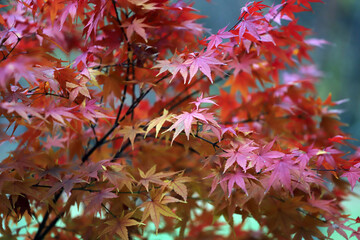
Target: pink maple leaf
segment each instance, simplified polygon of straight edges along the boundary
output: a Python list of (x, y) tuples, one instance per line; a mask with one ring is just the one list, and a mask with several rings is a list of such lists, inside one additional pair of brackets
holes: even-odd
[(318, 158), (316, 163), (318, 167), (319, 166), (323, 163), (324, 160), (328, 163), (333, 167), (336, 167), (336, 163), (332, 155), (333, 154), (341, 154), (342, 152), (336, 149), (333, 149), (332, 147), (328, 147), (323, 150), (319, 150), (317, 154)]
[(360, 176), (360, 168), (358, 167), (351, 167), (349, 170), (342, 174), (342, 177), (347, 177), (348, 180), (352, 188), (352, 190), (353, 190), (355, 186), (357, 181), (359, 180)]
[(353, 232), (350, 236), (350, 238), (355, 237), (359, 240), (360, 240), (360, 227), (358, 227), (357, 231), (353, 231)]
[(292, 19), (285, 14), (281, 13), (280, 14), (281, 10), (285, 3), (284, 3), (273, 6), (275, 5), (274, 4), (271, 6), (267, 14), (264, 16), (267, 21), (273, 21), (280, 25), (281, 25), (281, 19), (291, 21)]
[(224, 168), (224, 172), (236, 162), (237, 162), (240, 167), (246, 172), (247, 166), (246, 166), (249, 159), (253, 154), (253, 150), (257, 149), (259, 147), (250, 146), (254, 143), (252, 142), (248, 142), (248, 143), (241, 145), (236, 143), (232, 143), (233, 148), (225, 150), (225, 153), (224, 153), (219, 156), (224, 157), (228, 157)]
[(191, 127), (193, 123), (197, 120), (204, 121), (202, 122), (208, 123), (208, 118), (210, 117), (203, 115), (205, 114), (201, 112), (205, 110), (206, 109), (202, 109), (198, 110), (194, 110), (191, 112), (184, 112), (181, 114), (175, 117), (177, 120), (169, 129), (164, 132), (173, 131), (171, 130), (175, 129), (175, 132), (172, 141), (173, 142), (176, 137), (184, 130), (188, 140), (191, 131)]
[(235, 37), (235, 35), (229, 32), (225, 31), (227, 27), (227, 26), (218, 31), (217, 34), (214, 35), (214, 34), (207, 38), (206, 40), (211, 41), (208, 44), (208, 48), (211, 49), (215, 46), (216, 49), (220, 43), (221, 45), (223, 39), (227, 39), (230, 38)]
[(231, 193), (235, 183), (248, 195), (247, 189), (246, 188), (244, 179), (248, 179), (250, 178), (256, 180), (256, 178), (250, 174), (242, 172), (242, 170), (238, 169), (234, 174), (232, 173), (227, 173), (225, 176), (221, 181), (226, 181), (228, 180), (228, 195), (230, 198)]
[(35, 116), (39, 118), (43, 118), (42, 117), (39, 113), (39, 111), (38, 109), (27, 106), (22, 103), (18, 102), (4, 102), (0, 104), (0, 109), (2, 108), (7, 110), (8, 113), (16, 112), (17, 114), (27, 121), (30, 122), (30, 116)]
[(192, 79), (199, 69), (203, 74), (205, 74), (210, 80), (212, 84), (213, 82), (211, 75), (211, 70), (210, 66), (215, 65), (223, 65), (225, 64), (214, 57), (214, 52), (212, 51), (207, 51), (205, 52), (195, 53), (191, 53), (189, 58), (183, 63), (191, 67), (189, 68), (190, 78), (188, 82), (189, 83), (190, 83)]
[(171, 60), (172, 61), (166, 60), (159, 60), (157, 65), (156, 65), (152, 68), (160, 68), (160, 70), (157, 76), (161, 74), (166, 71), (168, 71), (173, 75), (170, 81), (170, 83), (179, 71), (184, 80), (184, 83), (186, 83), (188, 75), (188, 72), (187, 65), (184, 64), (184, 60), (182, 58), (183, 54), (178, 55), (175, 53)]
[(70, 112), (74, 107), (69, 108), (65, 107), (58, 107), (52, 108), (50, 105), (46, 112), (45, 113), (45, 118), (47, 118), (50, 116), (54, 119), (56, 120), (64, 125), (66, 125), (64, 121), (64, 117), (66, 119), (70, 118), (71, 119), (78, 119), (74, 114)]
[(319, 149), (313, 148), (313, 145), (312, 145), (305, 150), (307, 151), (303, 151), (298, 149), (292, 151), (292, 155), (293, 153), (298, 158), (294, 161), (299, 164), (300, 169), (304, 169), (307, 164), (309, 163), (310, 159), (316, 155), (319, 151)]
[(258, 24), (255, 22), (262, 18), (257, 17), (253, 17), (251, 16), (246, 19), (244, 19), (237, 25), (236, 29), (239, 29), (239, 35), (240, 41), (242, 38), (246, 31), (246, 29), (248, 33), (255, 38), (255, 39), (260, 40), (260, 36), (257, 30)]
[(332, 215), (335, 215), (338, 211), (333, 203), (335, 200), (336, 199), (330, 200), (328, 200), (316, 199), (313, 193), (310, 198), (307, 201), (310, 205), (314, 207), (325, 211)]
[(196, 101), (190, 103), (192, 103), (196, 105), (196, 109), (198, 109), (201, 103), (208, 103), (218, 105), (217, 103), (216, 103), (212, 100), (211, 99), (215, 97), (215, 96), (203, 98), (203, 93), (201, 93), (201, 94), (196, 100)]
[(283, 157), (285, 154), (281, 152), (277, 151), (270, 151), (275, 141), (275, 138), (274, 140), (267, 144), (259, 147), (258, 152), (253, 159), (252, 157), (251, 159), (252, 163), (256, 166), (255, 167), (256, 172), (260, 172), (262, 168), (266, 166), (266, 167), (270, 166), (271, 163), (273, 159), (275, 159)]
[(64, 148), (64, 146), (63, 142), (66, 142), (67, 140), (67, 138), (61, 138), (58, 136), (50, 137), (49, 135), (46, 140), (45, 142), (44, 140), (44, 147), (47, 149), (52, 149), (50, 148), (55, 147)]
[(145, 19), (145, 18), (138, 19), (134, 18), (134, 19), (131, 23), (127, 22), (126, 22), (120, 26), (125, 27), (127, 27), (126, 32), (126, 33), (128, 40), (130, 40), (134, 32), (135, 32), (139, 35), (147, 42), (147, 35), (144, 28), (146, 27), (148, 28), (152, 27), (148, 25), (143, 23)]
[(344, 224), (349, 220), (341, 220), (343, 221), (338, 220), (334, 220), (333, 223), (330, 224), (327, 231), (329, 237), (333, 234), (334, 230), (339, 234), (345, 238), (346, 239), (348, 239), (346, 232), (343, 230), (353, 231), (353, 229), (345, 225)]
[(267, 184), (268, 185), (265, 192), (268, 192), (270, 188), (273, 184), (275, 181), (279, 181), (282, 185), (284, 185), (286, 189), (290, 191), (292, 194), (291, 175), (291, 171), (295, 171), (299, 168), (295, 166), (293, 159), (292, 161), (292, 155), (285, 155), (282, 159), (278, 160), (275, 160), (273, 164), (268, 167), (264, 172), (265, 173), (271, 171), (272, 171), (270, 178)]

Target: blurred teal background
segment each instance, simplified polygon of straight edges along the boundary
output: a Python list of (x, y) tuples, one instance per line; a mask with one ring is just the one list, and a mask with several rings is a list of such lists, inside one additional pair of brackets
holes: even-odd
[[(323, 0), (325, 3), (312, 3), (313, 11), (305, 12), (297, 14), (300, 23), (313, 30), (313, 37), (327, 40), (330, 44), (326, 45), (322, 48), (316, 48), (312, 54), (315, 63), (324, 74), (322, 79), (318, 85), (319, 94), (324, 100), (331, 91), (334, 100), (338, 100), (348, 98), (350, 101), (338, 107), (345, 111), (341, 116), (341, 120), (350, 126), (342, 128), (345, 132), (351, 134), (352, 138), (360, 139), (360, 84), (357, 71), (360, 67), (360, 0)], [(204, 0), (196, 0), (194, 7), (199, 10), (201, 14), (209, 17), (200, 20), (206, 28), (211, 29), (211, 33), (216, 33), (218, 29), (222, 28), (227, 25), (231, 27), (236, 23), (240, 10), (248, 1), (242, 0), (213, 0), (209, 3)], [(280, 3), (279, 0), (273, 1), (265, 0), (264, 3), (268, 5)], [(355, 140), (352, 144), (359, 145)]]

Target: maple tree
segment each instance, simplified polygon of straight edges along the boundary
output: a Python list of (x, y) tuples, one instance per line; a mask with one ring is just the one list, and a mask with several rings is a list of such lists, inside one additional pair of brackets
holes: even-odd
[[(13, 143), (18, 145), (0, 164), (0, 234), (7, 239), (16, 239), (21, 236), (30, 239), (118, 239), (146, 238), (147, 227), (152, 221), (156, 232), (166, 233), (181, 239), (329, 239), (335, 230), (347, 240), (346, 230), (359, 240), (359, 219), (353, 219), (343, 213), (342, 202), (349, 196), (360, 177), (360, 149), (349, 155), (345, 147), (357, 148), (347, 142), (352, 139), (339, 128), (344, 125), (339, 119), (337, 106), (344, 101), (333, 101), (330, 94), (325, 101), (317, 97), (314, 85), (321, 75), (312, 63), (309, 52), (315, 47), (327, 44), (326, 40), (311, 38), (311, 30), (298, 24), (296, 13), (312, 10), (311, 3), (322, 0), (287, 0), (268, 6), (260, 1), (249, 2), (240, 11), (232, 27), (225, 27), (210, 35), (197, 20), (203, 17), (189, 4), (183, 1), (153, 0), (27, 0), (23, 1), (9, 1), (7, 5), (1, 5), (0, 26), (0, 115), (8, 121), (1, 126), (1, 144)], [(246, 230), (242, 227), (248, 217), (259, 223), (260, 229)], [(232, 230), (227, 236), (218, 232), (224, 224), (223, 217)], [(22, 218), (26, 220), (25, 233), (16, 223)], [(234, 216), (241, 216), (242, 223), (236, 224)], [(72, 214), (77, 207), (79, 214)]]

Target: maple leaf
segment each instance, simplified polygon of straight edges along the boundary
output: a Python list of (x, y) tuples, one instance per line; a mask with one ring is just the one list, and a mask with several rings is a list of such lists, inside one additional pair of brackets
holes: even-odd
[(88, 214), (92, 214), (100, 212), (102, 203), (104, 199), (116, 198), (117, 196), (116, 194), (111, 192), (114, 189), (112, 188), (105, 188), (107, 189), (103, 189), (99, 192), (92, 193), (86, 200), (88, 203), (84, 211)]
[(109, 166), (117, 166), (117, 164), (115, 163), (111, 163), (109, 158), (98, 162), (90, 162), (87, 164), (82, 165), (81, 170), (82, 171), (84, 176), (87, 176), (91, 178), (95, 178), (95, 179), (99, 180), (98, 174), (101, 173), (105, 172)]
[(339, 219), (335, 220), (331, 223), (327, 230), (328, 236), (329, 238), (333, 234), (334, 230), (339, 234), (346, 239), (348, 239), (346, 232), (343, 230), (353, 231), (353, 229), (345, 225), (344, 224), (349, 220), (337, 220)]
[(266, 166), (267, 167), (270, 165), (273, 159), (280, 158), (284, 156), (285, 154), (281, 152), (277, 151), (270, 151), (275, 141), (275, 138), (274, 140), (267, 144), (259, 147), (258, 152), (256, 155), (256, 157), (251, 158), (251, 162), (255, 165), (255, 170), (256, 172), (260, 172), (262, 168)]
[(212, 184), (211, 185), (211, 189), (209, 193), (209, 197), (213, 192), (219, 184), (224, 193), (226, 193), (227, 189), (226, 183), (225, 181), (221, 181), (223, 177), (223, 173), (215, 171), (214, 171), (209, 175), (207, 176), (203, 179), (213, 178)]
[(306, 39), (304, 42), (309, 45), (318, 47), (322, 47), (323, 45), (330, 44), (329, 42), (323, 39), (311, 38), (310, 39)]
[(109, 116), (103, 113), (104, 109), (104, 108), (95, 103), (98, 101), (96, 99), (92, 99), (90, 100), (84, 99), (84, 100), (80, 106), (80, 112), (86, 120), (88, 120), (95, 124), (96, 123), (96, 119), (106, 118), (109, 119), (115, 119), (115, 117)]
[(77, 183), (81, 183), (86, 182), (86, 181), (78, 177), (70, 175), (65, 175), (65, 177), (59, 182), (55, 183), (51, 189), (48, 192), (43, 199), (46, 199), (53, 195), (56, 192), (62, 188), (63, 188), (65, 193), (69, 196), (70, 192), (75, 184)]
[(324, 160), (328, 163), (333, 167), (336, 167), (336, 163), (332, 155), (333, 154), (341, 154), (342, 152), (336, 149), (333, 149), (332, 147), (328, 147), (323, 150), (319, 150), (316, 155), (318, 156), (317, 163), (316, 161), (317, 166), (323, 165), (322, 164)]
[(178, 73), (180, 72), (181, 76), (183, 77), (184, 83), (185, 84), (187, 80), (188, 75), (188, 71), (187, 66), (184, 62), (183, 57), (182, 59), (183, 54), (178, 55), (175, 51), (173, 58), (172, 56), (171, 61), (167, 60), (158, 60), (158, 64), (152, 67), (155, 68), (160, 68), (160, 70), (157, 76), (161, 74), (166, 71), (168, 71), (173, 75), (169, 82), (171, 82), (177, 74)]
[(169, 177), (175, 174), (175, 172), (169, 172), (165, 173), (161, 172), (155, 173), (156, 171), (156, 166), (155, 164), (152, 168), (145, 173), (140, 169), (138, 169), (141, 178), (139, 182), (139, 184), (141, 184), (145, 187), (148, 192), (149, 190), (149, 184), (150, 182), (161, 185), (167, 185), (167, 183), (163, 180), (160, 179), (162, 178)]
[(227, 132), (231, 133), (235, 136), (237, 136), (236, 129), (235, 131), (234, 127), (230, 126), (228, 127), (222, 126), (221, 129), (221, 137)]
[(292, 193), (293, 190), (291, 186), (291, 171), (298, 171), (298, 170), (294, 163), (292, 159), (292, 155), (285, 155), (282, 159), (278, 160), (274, 160), (274, 163), (267, 168), (264, 172), (265, 173), (271, 171), (272, 171), (271, 175), (267, 184), (267, 188), (266, 188), (265, 192), (268, 192), (271, 186), (275, 181), (279, 181), (288, 190)]
[(44, 147), (47, 149), (51, 149), (53, 147), (65, 148), (64, 147), (63, 141), (64, 142), (68, 140), (65, 138), (60, 138), (60, 136), (57, 136), (56, 134), (56, 136), (52, 138), (49, 135), (46, 140), (45, 142), (44, 140)]
[(334, 203), (335, 200), (328, 200), (316, 199), (313, 193), (310, 198), (308, 198), (307, 202), (312, 206), (318, 209), (324, 210), (325, 211), (332, 215), (336, 214), (337, 210), (333, 203)]
[[(160, 216), (163, 215), (163, 216), (175, 218), (181, 221), (181, 217), (180, 219), (170, 208), (165, 205), (168, 201), (169, 196), (165, 196), (165, 192), (164, 194), (161, 189), (155, 190), (154, 188), (150, 193), (151, 197), (151, 201), (147, 201), (141, 204), (139, 208), (143, 207), (145, 208), (143, 213), (142, 220), (140, 221), (144, 222), (149, 216), (149, 214), (151, 219), (154, 224), (155, 224), (156, 232), (157, 234), (159, 226), (160, 222)], [(171, 201), (181, 201), (174, 198), (171, 198)]]
[(132, 147), (132, 150), (134, 150), (134, 142), (137, 134), (141, 134), (146, 132), (142, 129), (138, 127), (129, 126), (125, 126), (125, 127), (117, 132), (118, 133), (122, 135), (123, 135), (123, 144), (128, 138), (130, 142)]
[(342, 141), (347, 140), (354, 140), (356, 139), (340, 135), (337, 135), (333, 137), (328, 139), (330, 142), (336, 142), (342, 144), (344, 144), (344, 142)]
[(218, 106), (219, 105), (212, 100), (211, 99), (215, 97), (215, 96), (203, 98), (203, 93), (200, 93), (202, 94), (198, 97), (197, 97), (196, 101), (192, 102), (191, 103), (195, 104), (197, 111), (199, 108), (200, 104), (204, 103), (208, 103), (213, 104)]
[(5, 102), (1, 103), (0, 107), (7, 110), (8, 113), (16, 112), (19, 115), (24, 119), (30, 123), (30, 119), (29, 116), (35, 116), (42, 119), (43, 117), (39, 114), (39, 110), (36, 109), (25, 105), (21, 103), (9, 102)]
[(306, 149), (306, 151), (298, 150), (299, 149), (294, 149), (291, 153), (295, 155), (293, 156), (297, 156), (296, 163), (299, 163), (300, 169), (304, 169), (305, 167), (309, 162), (312, 157), (316, 156), (316, 155), (319, 151), (319, 149), (313, 148), (312, 144), (311, 146)]
[(176, 176), (174, 180), (171, 180), (167, 186), (168, 188), (173, 190), (178, 194), (185, 200), (186, 202), (188, 193), (186, 185), (183, 183), (190, 182), (191, 182), (192, 178), (184, 176), (183, 175), (184, 172), (183, 171), (180, 175)]
[(132, 191), (132, 184), (137, 181), (131, 176), (129, 172), (125, 171), (124, 166), (118, 165), (107, 166), (103, 174), (104, 179), (108, 179), (118, 190), (122, 189), (124, 185), (131, 191)]
[(140, 6), (143, 10), (150, 10), (148, 11), (152, 10), (161, 9), (160, 7), (157, 7), (158, 3), (152, 3), (148, 1), (150, 0), (127, 0), (130, 2), (136, 5), (136, 6)]
[(241, 41), (246, 31), (257, 40), (261, 40), (261, 38), (259, 34), (257, 29), (258, 25), (256, 22), (263, 18), (250, 16), (246, 19), (244, 19), (234, 28), (239, 30), (239, 34), (238, 34), (240, 41)]
[(224, 157), (228, 157), (227, 158), (223, 173), (224, 172), (225, 173), (228, 168), (232, 166), (235, 162), (246, 172), (247, 168), (247, 163), (250, 158), (253, 154), (253, 150), (257, 149), (259, 147), (250, 146), (254, 143), (253, 142), (249, 142), (245, 144), (240, 144), (233, 142), (231, 143), (232, 147), (231, 149), (225, 149), (225, 153), (224, 153), (218, 156)]
[(358, 227), (357, 231), (353, 231), (353, 232), (350, 236), (350, 238), (355, 237), (359, 240), (360, 238), (360, 227)]
[(234, 173), (227, 173), (221, 181), (228, 181), (228, 196), (229, 198), (232, 192), (232, 189), (234, 189), (234, 185), (235, 183), (248, 195), (247, 189), (246, 188), (244, 179), (248, 179), (250, 178), (256, 180), (257, 180), (255, 177), (250, 174), (246, 173), (239, 169)]
[(69, 100), (72, 101), (74, 101), (76, 97), (77, 97), (79, 93), (88, 98), (91, 99), (91, 97), (88, 89), (86, 86), (87, 81), (83, 79), (79, 82), (79, 85), (74, 83), (66, 82), (66, 87), (72, 89), (70, 92)]
[(129, 41), (130, 41), (131, 38), (134, 32), (135, 32), (139, 35), (147, 42), (147, 35), (144, 28), (149, 28), (153, 27), (143, 23), (145, 20), (145, 18), (141, 18), (141, 19), (134, 18), (131, 23), (127, 22), (126, 22), (120, 26), (122, 27), (126, 27), (126, 34)]
[(172, 114), (167, 114), (169, 113), (168, 110), (164, 109), (163, 111), (163, 115), (150, 121), (149, 123), (146, 131), (144, 137), (144, 139), (149, 132), (149, 131), (155, 127), (156, 131), (155, 138), (156, 138), (163, 125), (166, 121), (169, 121), (176, 115)]
[(46, 109), (45, 114), (45, 118), (51, 117), (64, 125), (66, 125), (64, 119), (64, 117), (69, 119), (78, 119), (74, 114), (69, 111), (73, 109), (76, 107), (69, 107), (71, 108), (63, 107), (57, 107), (51, 108), (50, 106)]
[(353, 190), (356, 184), (356, 183), (360, 178), (360, 166), (358, 167), (352, 167), (344, 173), (343, 172), (342, 177), (347, 177), (348, 180), (351, 186), (352, 190)]
[(180, 134), (180, 132), (184, 130), (188, 140), (189, 140), (189, 136), (191, 131), (191, 127), (193, 123), (197, 120), (204, 121), (202, 122), (208, 123), (208, 119), (211, 119), (212, 116), (205, 116), (204, 112), (203, 114), (202, 112), (206, 109), (201, 109), (197, 110), (193, 110), (192, 112), (185, 112), (184, 110), (183, 114), (173, 117), (177, 119), (177, 121), (167, 130), (163, 133), (174, 130), (175, 128), (175, 132), (173, 136), (172, 141), (173, 142), (176, 137)]
[(284, 7), (285, 3), (281, 3), (283, 4), (274, 5), (274, 3), (270, 8), (267, 14), (265, 14), (265, 18), (268, 22), (273, 21), (280, 25), (281, 25), (281, 21), (282, 19), (290, 21), (293, 20), (285, 14), (283, 14), (281, 13), (281, 9)]
[(141, 223), (135, 220), (130, 218), (134, 213), (135, 212), (130, 212), (124, 216), (117, 218), (112, 219), (105, 222), (108, 226), (104, 229), (100, 235), (101, 236), (105, 234), (111, 233), (116, 234), (122, 239), (127, 240), (129, 240), (129, 236), (128, 234), (127, 227), (132, 226), (139, 225), (143, 225), (143, 223)]
[[(90, 15), (90, 18), (88, 20), (86, 25), (85, 26), (83, 31), (85, 32), (86, 30), (86, 37), (87, 35), (86, 41), (90, 36), (93, 31), (94, 36), (95, 34), (96, 36), (96, 30), (100, 20), (103, 19), (105, 8), (107, 2), (103, 1), (100, 1), (98, 5), (97, 3), (95, 6), (95, 8), (91, 13), (87, 13), (87, 15)], [(79, 11), (79, 9), (76, 10)], [(82, 2), (77, 2), (80, 3)]]
[(226, 30), (227, 26), (218, 31), (217, 33), (218, 34), (212, 35), (205, 40), (207, 40), (209, 41), (208, 46), (209, 49), (212, 49), (213, 47), (217, 48), (222, 42), (224, 38), (225, 39), (231, 38), (236, 36), (230, 32), (227, 32)]
[(259, 61), (259, 59), (255, 58), (255, 54), (244, 54), (240, 59), (240, 61), (236, 58), (228, 65), (232, 68), (234, 68), (234, 73), (232, 73), (236, 76), (242, 71), (251, 74), (251, 68), (254, 63), (258, 63)]
[(189, 71), (190, 75), (188, 83), (190, 83), (192, 79), (197, 72), (199, 70), (208, 77), (211, 83), (213, 83), (213, 81), (211, 75), (211, 70), (210, 66), (219, 65), (225, 65), (225, 64), (214, 57), (214, 52), (209, 50), (205, 52), (195, 53), (193, 53), (189, 54), (189, 58), (182, 64), (189, 65)]

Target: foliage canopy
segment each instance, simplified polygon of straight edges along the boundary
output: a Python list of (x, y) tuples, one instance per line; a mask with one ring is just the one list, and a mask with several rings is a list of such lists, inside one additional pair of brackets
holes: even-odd
[[(18, 145), (0, 164), (0, 234), (9, 240), (22, 236), (28, 239), (114, 239), (146, 238), (146, 226), (153, 221), (157, 232), (166, 232), (180, 239), (327, 239), (336, 231), (347, 239), (346, 229), (360, 240), (360, 234), (355, 229), (360, 220), (344, 215), (341, 203), (352, 191), (360, 176), (360, 151), (348, 155), (341, 146), (351, 146), (346, 140), (351, 139), (339, 128), (343, 125), (338, 116), (340, 111), (333, 108), (343, 102), (317, 98), (314, 84), (322, 75), (311, 62), (309, 51), (328, 42), (311, 37), (311, 30), (298, 24), (295, 13), (312, 10), (310, 3), (321, 0), (284, 0), (278, 5), (267, 6), (261, 2), (249, 2), (241, 10), (232, 27), (226, 27), (210, 35), (197, 20), (202, 18), (191, 5), (183, 1), (153, 0), (28, 0), (8, 2), (0, 16), (0, 115), (8, 121), (1, 128), (1, 144), (11, 142)], [(247, 217), (259, 222), (260, 229), (251, 231), (242, 228)], [(217, 232), (225, 224), (219, 220), (222, 216), (232, 228), (228, 237)], [(23, 227), (10, 226), (25, 217), (27, 232), (21, 231)], [(233, 223), (235, 214), (243, 217), (240, 224)], [(79, 216), (72, 215), (73, 206), (81, 210)], [(322, 233), (318, 228), (327, 228), (327, 234)]]

